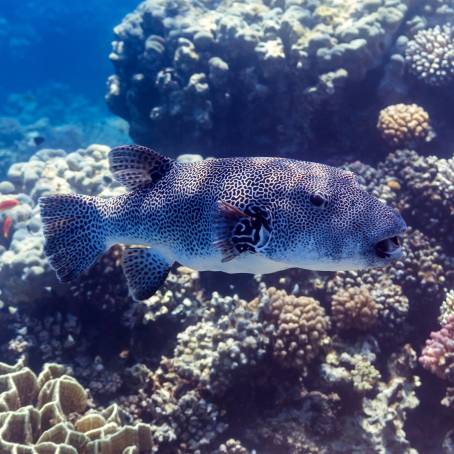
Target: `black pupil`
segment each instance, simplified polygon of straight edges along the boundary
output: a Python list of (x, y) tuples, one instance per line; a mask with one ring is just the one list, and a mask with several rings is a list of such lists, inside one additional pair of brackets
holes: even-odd
[(316, 206), (322, 206), (325, 202), (325, 201), (324, 197), (318, 194), (312, 194), (310, 198), (311, 203)]

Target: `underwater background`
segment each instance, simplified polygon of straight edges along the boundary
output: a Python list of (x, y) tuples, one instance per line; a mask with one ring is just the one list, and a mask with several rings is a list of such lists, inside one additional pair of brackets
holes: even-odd
[[(0, 5), (0, 286), (0, 453), (107, 454), (160, 453), (270, 454), (363, 453), (454, 453), (454, 0), (172, 0), (68, 2), (53, 0), (3, 0)], [(220, 156), (279, 156), (339, 165), (356, 173), (365, 189), (401, 212), (409, 226), (403, 244), (406, 256), (385, 268), (347, 272), (316, 272), (296, 269), (260, 276), (199, 272), (175, 265), (162, 288), (149, 299), (136, 303), (130, 298), (121, 267), (122, 246), (115, 246), (79, 279), (67, 284), (59, 283), (44, 254), (42, 228), (37, 201), (43, 195), (72, 192), (107, 197), (125, 192), (109, 172), (107, 156), (111, 146), (136, 142), (185, 161)]]

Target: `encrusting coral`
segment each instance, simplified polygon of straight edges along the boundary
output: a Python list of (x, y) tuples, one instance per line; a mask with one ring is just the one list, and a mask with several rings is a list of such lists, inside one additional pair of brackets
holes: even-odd
[(378, 118), (377, 127), (384, 140), (391, 146), (396, 148), (400, 147), (413, 146), (425, 141), (429, 141), (433, 136), (428, 113), (421, 107), (415, 104), (398, 104), (391, 105), (381, 110)]

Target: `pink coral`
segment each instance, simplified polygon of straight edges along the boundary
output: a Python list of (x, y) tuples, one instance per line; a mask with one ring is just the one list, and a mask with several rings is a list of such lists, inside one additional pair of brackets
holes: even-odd
[(422, 366), (438, 376), (439, 377), (454, 382), (454, 313), (448, 319), (445, 325), (438, 331), (430, 333), (430, 337), (426, 342), (426, 344), (422, 351), (419, 361)]

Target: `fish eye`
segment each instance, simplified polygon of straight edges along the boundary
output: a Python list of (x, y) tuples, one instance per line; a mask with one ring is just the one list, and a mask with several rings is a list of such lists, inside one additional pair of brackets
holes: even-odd
[(310, 199), (311, 204), (319, 208), (324, 208), (328, 205), (328, 200), (326, 196), (320, 193), (313, 193), (315, 194), (311, 194)]

